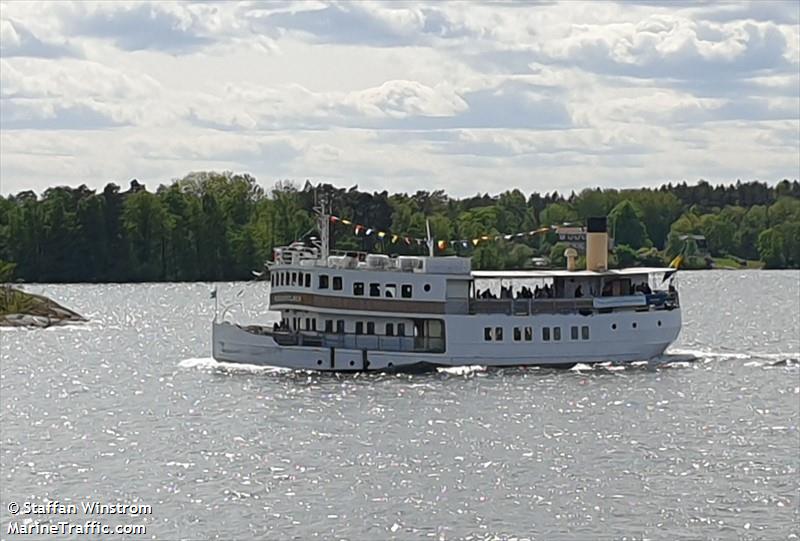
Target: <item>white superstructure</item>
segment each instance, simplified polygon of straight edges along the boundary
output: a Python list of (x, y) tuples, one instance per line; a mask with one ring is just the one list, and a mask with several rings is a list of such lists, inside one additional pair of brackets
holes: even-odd
[[(649, 359), (660, 355), (677, 338), (682, 324), (677, 291), (663, 288), (676, 269), (658, 268), (604, 269), (607, 243), (604, 220), (590, 224), (587, 242), (589, 270), (529, 271), (471, 271), (469, 257), (390, 257), (379, 254), (327, 254), (327, 246), (308, 247), (298, 244), (276, 250), (270, 269), (271, 288), (269, 309), (281, 313), (281, 323), (270, 326), (213, 322), (213, 357), (220, 361), (320, 370), (347, 371), (400, 369), (421, 366), (449, 366), (475, 364), (494, 366), (527, 365), (568, 365), (603, 361), (624, 362)], [(602, 246), (603, 253), (592, 253), (593, 246)]]

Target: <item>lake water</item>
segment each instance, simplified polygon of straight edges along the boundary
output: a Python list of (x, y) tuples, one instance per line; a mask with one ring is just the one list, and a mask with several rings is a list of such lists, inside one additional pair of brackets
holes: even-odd
[[(11, 515), (9, 503), (138, 503), (151, 506), (152, 514), (90, 517), (109, 524), (144, 524), (153, 539), (678, 539), (799, 539), (800, 525), (800, 275), (797, 271), (683, 272), (679, 283), (684, 309), (684, 330), (670, 352), (678, 358), (697, 357), (696, 361), (655, 366), (487, 370), (477, 367), (410, 375), (324, 375), (216, 365), (210, 358), (210, 323), (214, 308), (207, 284), (31, 286), (92, 319), (88, 325), (42, 330), (2, 330), (0, 387), (0, 539), (20, 538), (7, 532), (11, 521), (86, 522), (87, 515)], [(266, 284), (220, 284), (220, 298), (240, 321), (270, 321), (277, 315), (263, 311), (268, 295)]]

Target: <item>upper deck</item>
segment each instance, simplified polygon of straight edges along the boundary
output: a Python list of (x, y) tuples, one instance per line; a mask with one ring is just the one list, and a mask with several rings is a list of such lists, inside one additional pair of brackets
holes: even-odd
[(654, 279), (651, 289), (650, 277), (667, 276), (676, 271), (671, 268), (637, 268), (602, 271), (533, 270), (529, 271), (470, 271), (470, 258), (456, 257), (391, 257), (379, 254), (334, 254), (323, 260), (314, 248), (296, 246), (276, 252), (276, 261), (270, 266), (272, 285), (270, 304), (275, 309), (310, 309), (326, 312), (356, 312), (388, 315), (397, 314), (473, 314), (488, 313), (525, 314), (582, 312), (613, 309), (640, 309), (650, 306), (677, 306), (677, 295), (671, 291), (653, 292), (663, 280)]

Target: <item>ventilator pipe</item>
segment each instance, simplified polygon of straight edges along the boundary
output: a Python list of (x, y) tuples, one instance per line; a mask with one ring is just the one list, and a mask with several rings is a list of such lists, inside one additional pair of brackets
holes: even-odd
[(578, 254), (576, 250), (572, 247), (568, 247), (564, 252), (564, 256), (567, 262), (567, 270), (573, 273), (576, 269), (576, 262)]

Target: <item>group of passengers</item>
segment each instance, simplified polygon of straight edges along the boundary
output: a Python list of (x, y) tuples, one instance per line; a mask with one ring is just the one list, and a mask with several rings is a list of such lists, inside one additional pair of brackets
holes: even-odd
[(647, 282), (635, 285), (631, 284), (630, 294), (642, 293), (646, 295), (652, 294), (652, 290)]
[(273, 324), (273, 331), (275, 332), (284, 331), (288, 331), (292, 330), (290, 329), (288, 321), (283, 319)]
[(554, 288), (549, 285), (542, 287), (537, 286), (533, 290), (526, 286), (521, 287), (518, 291), (514, 292), (512, 287), (501, 286), (499, 296), (491, 291), (491, 289), (487, 289), (483, 291), (476, 289), (476, 298), (481, 299), (532, 299), (555, 298), (555, 293)]

